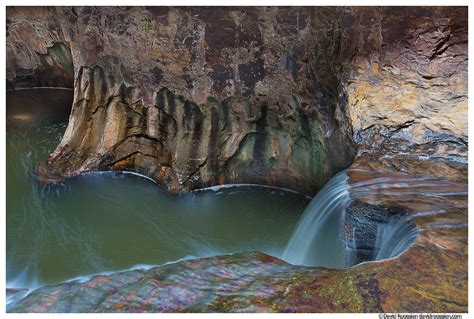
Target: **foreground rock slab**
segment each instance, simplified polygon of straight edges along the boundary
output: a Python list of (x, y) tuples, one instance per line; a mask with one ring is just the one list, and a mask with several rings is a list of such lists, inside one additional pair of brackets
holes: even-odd
[(452, 273), (450, 268), (455, 267), (457, 256), (449, 256), (455, 266), (445, 265), (445, 269), (438, 269), (433, 273), (425, 261), (433, 258), (434, 251), (415, 248), (397, 260), (365, 264), (341, 271), (318, 268), (314, 269), (290, 265), (278, 259), (261, 253), (251, 252), (186, 261), (145, 270), (136, 270), (107, 275), (97, 275), (84, 282), (74, 281), (52, 286), (46, 286), (32, 292), (28, 296), (11, 307), (9, 312), (290, 312), (398, 312), (419, 311), (442, 312), (462, 312), (467, 310), (467, 299), (460, 299), (464, 287), (456, 285), (457, 275), (446, 277), (446, 273)]

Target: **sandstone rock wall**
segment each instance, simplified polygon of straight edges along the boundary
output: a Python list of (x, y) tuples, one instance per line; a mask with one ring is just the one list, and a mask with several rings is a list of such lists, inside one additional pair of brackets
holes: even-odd
[(334, 34), (331, 9), (325, 9), (328, 14), (323, 22), (314, 10), (305, 8), (159, 8), (61, 7), (56, 9), (64, 37), (71, 49), (75, 73), (75, 97), (69, 125), (63, 140), (47, 163), (37, 166), (37, 172), (44, 176), (69, 176), (92, 170), (125, 169), (138, 171), (151, 177), (173, 191), (226, 183), (260, 183), (292, 188), (312, 195), (336, 172), (350, 165), (354, 154), (351, 128), (339, 75), (339, 63), (331, 52), (337, 49), (337, 38)]
[(68, 43), (65, 39), (55, 9), (43, 7), (7, 7), (6, 34), (6, 50), (7, 66), (6, 75), (7, 89), (35, 87), (61, 87), (72, 88), (74, 83), (74, 73), (70, 48)]
[[(69, 176), (92, 170), (125, 169), (138, 171), (151, 177), (175, 191), (223, 183), (244, 182), (268, 184), (296, 189), (312, 195), (335, 173), (351, 164), (354, 154), (354, 139), (361, 151), (375, 148), (395, 151), (406, 150), (450, 158), (466, 163), (467, 157), (467, 7), (433, 7), (388, 8), (372, 7), (213, 7), (58, 7), (37, 9), (9, 8), (7, 14), (10, 25), (34, 23), (37, 29), (54, 30), (57, 37), (43, 45), (49, 51), (54, 46), (70, 47), (75, 79), (75, 98), (67, 132), (51, 158), (37, 167), (37, 172), (44, 176)], [(7, 43), (23, 43), (29, 53), (40, 43), (17, 36), (7, 35)], [(23, 49), (9, 52), (9, 61), (21, 61)], [(8, 74), (15, 74), (19, 62), (8, 62)]]
[[(369, 27), (365, 37), (373, 42), (373, 50), (355, 56), (345, 71), (344, 81), (349, 101), (349, 108), (356, 141), (361, 149), (381, 148), (387, 151), (408, 151), (467, 163), (468, 123), (467, 119), (468, 109), (468, 32), (467, 7), (449, 7), (407, 8), (380, 8), (378, 19), (365, 19)], [(358, 28), (362, 28), (363, 18), (354, 25)]]

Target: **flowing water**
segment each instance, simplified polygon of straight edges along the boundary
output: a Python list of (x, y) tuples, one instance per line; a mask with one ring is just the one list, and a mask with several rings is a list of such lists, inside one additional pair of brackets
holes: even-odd
[[(412, 219), (436, 217), (428, 228), (453, 228), (466, 227), (464, 223), (459, 223), (456, 218), (438, 217), (452, 210), (458, 200), (467, 197), (467, 185), (430, 175), (410, 174), (392, 171), (374, 171), (355, 169), (348, 172), (357, 175), (356, 181), (348, 182), (349, 178), (347, 171), (340, 172), (314, 197), (302, 215), (281, 257), (294, 265), (321, 266), (332, 268), (343, 268), (351, 266), (362, 261), (387, 259), (398, 256), (407, 250), (416, 240), (420, 231)], [(387, 207), (405, 207), (406, 211), (392, 215), (378, 216), (373, 220), (363, 217), (348, 229), (352, 236), (344, 236), (342, 229), (347, 230), (347, 220), (351, 218), (346, 211), (351, 203), (361, 198), (366, 202), (380, 203), (381, 211)], [(371, 240), (369, 249), (373, 250), (363, 260), (352, 257), (361, 250), (368, 249), (361, 244), (367, 244), (368, 240), (350, 241), (350, 237), (354, 238), (357, 231)], [(367, 211), (366, 216), (370, 215)]]
[(349, 191), (348, 177), (345, 171), (343, 171), (334, 176), (312, 200), (301, 217), (286, 247), (282, 256), (283, 259), (293, 264), (311, 266), (323, 266), (333, 268), (343, 268), (345, 263), (345, 249), (340, 230), (344, 227), (342, 225), (344, 217), (345, 209), (350, 201)]
[(116, 172), (83, 175), (46, 188), (39, 186), (31, 172), (33, 165), (46, 158), (59, 142), (65, 129), (71, 101), (71, 92), (54, 90), (27, 90), (8, 93), (7, 107), (7, 287), (31, 287), (63, 281), (75, 277), (99, 272), (126, 269), (138, 264), (161, 264), (185, 258), (201, 257), (247, 250), (257, 250), (273, 255), (280, 255), (293, 228), (308, 202), (306, 196), (285, 190), (244, 185), (231, 187), (214, 188), (179, 196), (166, 193), (150, 180), (131, 174)]
[(384, 226), (379, 226), (377, 232), (375, 245), (378, 249), (376, 254), (374, 260), (381, 260), (391, 258), (399, 255), (414, 243), (418, 235), (418, 229), (404, 219), (394, 218), (390, 218)]
[[(358, 247), (356, 242), (351, 243), (342, 235), (347, 216), (346, 209), (353, 199), (365, 196), (374, 187), (394, 192), (406, 186), (403, 179), (376, 179), (349, 186), (347, 171), (338, 174), (308, 203), (306, 196), (286, 190), (252, 185), (227, 185), (191, 192), (185, 195), (172, 195), (163, 191), (152, 181), (136, 174), (124, 172), (102, 172), (86, 174), (46, 187), (40, 187), (32, 173), (32, 166), (54, 150), (65, 130), (72, 97), (71, 91), (51, 90), (26, 90), (7, 93), (7, 287), (31, 287), (58, 282), (89, 274), (171, 262), (185, 258), (194, 258), (252, 250), (261, 251), (281, 258), (293, 264), (337, 268), (347, 267), (361, 261), (349, 258)], [(376, 225), (373, 261), (398, 256), (416, 240), (417, 228), (406, 219), (391, 217)], [(413, 178), (407, 178), (412, 182), (426, 183)]]

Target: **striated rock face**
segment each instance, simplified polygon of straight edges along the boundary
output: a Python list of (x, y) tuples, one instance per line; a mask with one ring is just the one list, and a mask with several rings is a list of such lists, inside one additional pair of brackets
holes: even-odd
[(336, 11), (323, 8), (321, 12), (310, 8), (144, 8), (88, 8), (57, 8), (57, 18), (71, 50), (75, 69), (75, 96), (68, 129), (61, 143), (48, 161), (39, 165), (35, 171), (41, 176), (58, 178), (95, 170), (134, 170), (149, 176), (174, 192), (222, 183), (258, 183), (291, 188), (309, 194), (315, 193), (335, 173), (349, 166), (354, 156), (351, 127), (347, 111), (347, 101), (340, 79), (340, 63), (337, 57), (338, 45)]
[[(352, 158), (352, 146), (349, 138), (340, 127), (335, 127), (331, 136), (326, 136), (322, 129), (317, 110), (300, 105), (295, 97), (288, 105), (270, 104), (257, 98), (252, 102), (245, 98), (231, 97), (221, 102), (210, 97), (205, 103), (198, 105), (165, 89), (160, 89), (155, 95), (154, 105), (147, 107), (140, 102), (133, 102), (131, 90), (121, 83), (115, 96), (109, 96), (106, 88), (114, 87), (115, 83), (108, 80), (102, 68), (84, 69), (80, 71), (70, 123), (61, 143), (51, 158), (48, 164), (54, 175), (65, 176), (91, 170), (134, 170), (151, 177), (172, 191), (225, 183), (248, 182), (288, 187), (310, 194), (320, 188), (331, 175), (348, 165)], [(106, 85), (96, 85), (102, 82)]]
[(418, 234), (418, 230), (415, 224), (406, 217), (411, 213), (396, 206), (377, 205), (373, 205), (357, 199), (354, 199), (346, 209), (346, 213), (344, 219), (343, 230), (341, 235), (345, 248), (345, 261), (346, 267), (352, 266), (363, 262), (379, 260), (390, 258), (396, 256), (401, 252), (411, 246), (416, 239)]
[(307, 193), (314, 193), (336, 172), (350, 165), (354, 152), (352, 133), (360, 149), (407, 150), (467, 162), (467, 30), (467, 9), (462, 7), (370, 8), (361, 7), (231, 8), (113, 7), (55, 8), (8, 8), (7, 35), (7, 77), (9, 86), (68, 85), (73, 61), (75, 78), (75, 98), (67, 133), (49, 161), (38, 166), (38, 175), (59, 178), (93, 170), (126, 169), (140, 172), (176, 191), (221, 183), (252, 182), (292, 188)]
[[(251, 102), (241, 98), (229, 98), (221, 102), (211, 99), (200, 105), (192, 103), (166, 89), (157, 92), (155, 107), (146, 108), (136, 104), (129, 118), (120, 118), (127, 107), (119, 97), (111, 101), (107, 107), (100, 106), (91, 113), (77, 113), (77, 121), (87, 126), (68, 130), (60, 146), (61, 152), (58, 156), (76, 158), (77, 171), (100, 169), (105, 170), (120, 170), (132, 168), (153, 178), (174, 191), (224, 183), (251, 182), (290, 187), (308, 193), (321, 187), (324, 180), (347, 164), (345, 159), (331, 160), (337, 151), (343, 152), (351, 147), (350, 143), (346, 140), (330, 149), (331, 141), (324, 138), (318, 123), (317, 112), (301, 108), (296, 101), (289, 105), (294, 107), (284, 110), (277, 105), (269, 105), (264, 102)], [(60, 165), (57, 171), (66, 176), (73, 167), (63, 172)], [(111, 123), (103, 127), (95, 123)], [(79, 151), (69, 145), (79, 145)], [(101, 141), (96, 136), (105, 136)], [(86, 135), (79, 134), (84, 129)]]

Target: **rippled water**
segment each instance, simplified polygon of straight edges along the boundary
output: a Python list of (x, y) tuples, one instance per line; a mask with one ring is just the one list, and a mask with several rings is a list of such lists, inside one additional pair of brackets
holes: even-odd
[(37, 184), (31, 170), (34, 164), (46, 158), (59, 142), (66, 126), (70, 93), (47, 90), (10, 93), (7, 104), (7, 287), (32, 287), (47, 283), (54, 283), (82, 275), (127, 268), (139, 264), (161, 264), (184, 258), (201, 257), (247, 250), (258, 250), (274, 255), (280, 255), (300, 215), (308, 203), (308, 199), (300, 194), (277, 189), (247, 186), (215, 188), (179, 196), (167, 194), (151, 181), (138, 176), (122, 173), (108, 173), (83, 175), (60, 184), (43, 188)]

